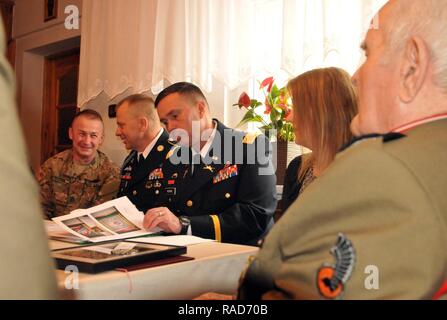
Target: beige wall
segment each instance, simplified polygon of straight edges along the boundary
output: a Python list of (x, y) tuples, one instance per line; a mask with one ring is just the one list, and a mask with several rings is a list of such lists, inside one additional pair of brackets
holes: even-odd
[(28, 146), (31, 165), (34, 169), (40, 165), (42, 113), (43, 94), (44, 60), (46, 56), (74, 48), (80, 46), (80, 30), (67, 30), (64, 26), (66, 15), (63, 11), (67, 5), (77, 5), (81, 14), (82, 10), (82, 0), (59, 0), (58, 11), (58, 18), (44, 23), (44, 0), (16, 0), (14, 16), (13, 36), (16, 41), (16, 64), (17, 92), (19, 108), (19, 112)]

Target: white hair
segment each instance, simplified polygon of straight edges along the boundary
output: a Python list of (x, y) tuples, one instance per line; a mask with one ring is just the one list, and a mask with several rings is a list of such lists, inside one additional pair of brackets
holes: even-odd
[(429, 49), (433, 63), (435, 80), (436, 84), (447, 91), (447, 36), (444, 35), (447, 28), (447, 0), (391, 0), (393, 4), (390, 11), (390, 16), (389, 23), (384, 26), (385, 35), (388, 41), (390, 52), (395, 52), (403, 49), (411, 36), (420, 36), (426, 43)]

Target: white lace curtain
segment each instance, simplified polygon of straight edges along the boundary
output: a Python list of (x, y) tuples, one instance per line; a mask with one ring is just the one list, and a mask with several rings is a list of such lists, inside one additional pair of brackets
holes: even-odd
[(282, 73), (290, 77), (316, 67), (331, 65), (342, 67), (352, 73), (361, 61), (359, 45), (373, 14), (387, 0), (131, 0), (83, 0), (83, 13), (80, 78), (78, 102), (80, 107), (103, 91), (112, 98), (129, 89), (134, 92), (143, 92), (151, 89), (155, 92), (162, 88), (164, 80), (174, 82), (187, 80), (195, 82), (208, 92), (213, 91), (213, 81), (218, 81), (231, 90), (247, 83), (251, 79), (261, 75)]

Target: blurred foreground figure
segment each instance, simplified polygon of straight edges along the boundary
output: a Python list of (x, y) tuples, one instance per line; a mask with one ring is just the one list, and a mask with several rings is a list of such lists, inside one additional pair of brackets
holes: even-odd
[(50, 259), (46, 235), (43, 227), (41, 207), (39, 201), (38, 188), (27, 163), (24, 140), (17, 115), (15, 100), (15, 91), (13, 74), (4, 54), (5, 48), (5, 42), (3, 30), (3, 24), (0, 20), (0, 135), (2, 139), (0, 145), (0, 204), (1, 225), (0, 238), (1, 248), (0, 281), (0, 299), (57, 299), (57, 288), (52, 263)]

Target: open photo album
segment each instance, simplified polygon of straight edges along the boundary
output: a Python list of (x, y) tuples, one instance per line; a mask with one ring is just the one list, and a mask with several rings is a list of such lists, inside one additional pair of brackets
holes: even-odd
[[(51, 219), (57, 224), (53, 228), (53, 233), (61, 236), (65, 233), (67, 240), (72, 236), (80, 241), (94, 243), (124, 239), (140, 237), (157, 234), (157, 231), (153, 232), (146, 231), (143, 227), (144, 214), (137, 209), (127, 197), (117, 198), (97, 206), (86, 209), (78, 209), (73, 211), (68, 215), (58, 217)], [(56, 233), (55, 229), (59, 230)]]

